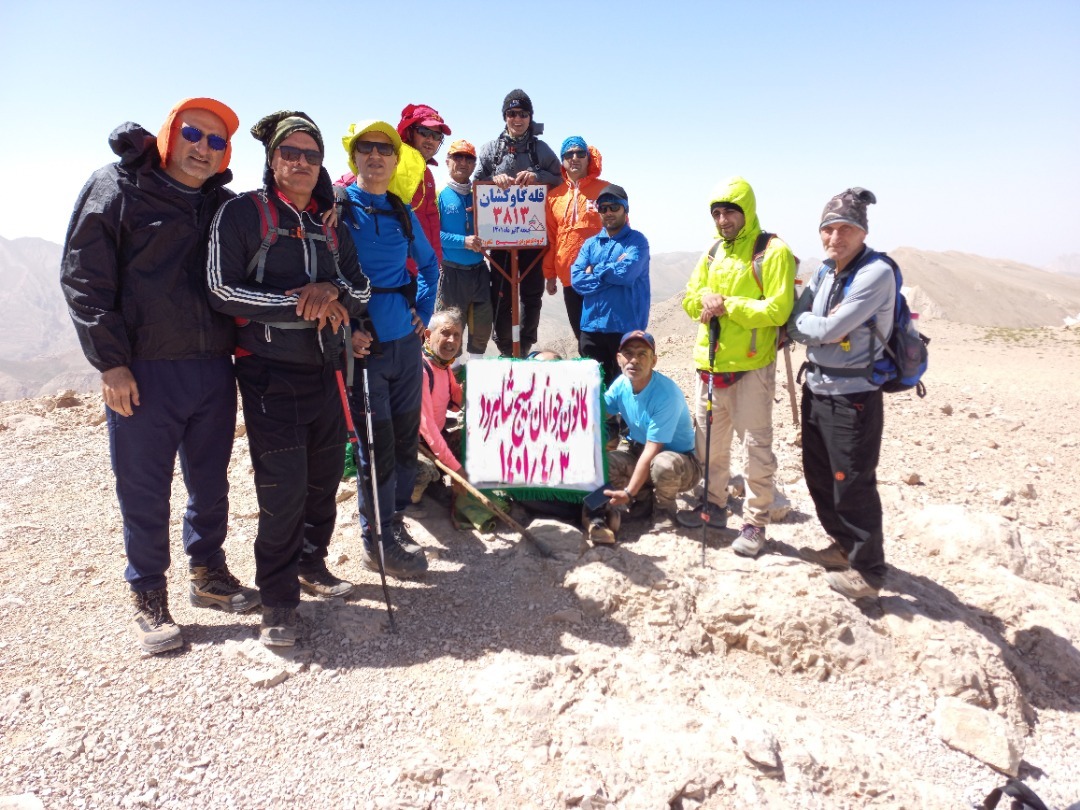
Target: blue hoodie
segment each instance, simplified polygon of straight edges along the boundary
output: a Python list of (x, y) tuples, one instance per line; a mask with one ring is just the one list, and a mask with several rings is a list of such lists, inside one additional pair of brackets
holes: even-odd
[(364, 191), (355, 183), (346, 187), (346, 193), (353, 204), (344, 208), (344, 222), (353, 238), (362, 269), (371, 282), (372, 292), (368, 308), (378, 340), (382, 342), (397, 340), (413, 331), (411, 311), (403, 293), (378, 293), (375, 288), (396, 288), (408, 285), (410, 278), (405, 261), (411, 255), (418, 265), (416, 311), (426, 326), (433, 312), (439, 277), (438, 261), (415, 214), (409, 210), (414, 238), (411, 246), (406, 238), (397, 214), (384, 194), (376, 195)]

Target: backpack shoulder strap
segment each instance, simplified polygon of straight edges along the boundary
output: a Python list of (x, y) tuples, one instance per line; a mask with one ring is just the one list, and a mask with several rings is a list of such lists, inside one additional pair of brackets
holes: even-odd
[(246, 268), (246, 273), (249, 277), (255, 271), (256, 282), (261, 284), (264, 278), (266, 257), (268, 250), (276, 241), (279, 235), (287, 235), (288, 231), (279, 228), (279, 218), (277, 208), (272, 205), (264, 192), (258, 191), (245, 193), (256, 207), (259, 213), (262, 238), (259, 248), (255, 255), (250, 259)]
[(434, 387), (434, 374), (427, 359), (425, 357), (423, 364), (422, 364), (427, 378), (429, 393), (433, 393)]
[(710, 264), (716, 259), (716, 255), (723, 240), (721, 239), (717, 239), (708, 252), (708, 256)]
[(391, 208), (398, 216), (404, 234), (407, 240), (410, 244), (414, 241), (414, 237), (412, 223), (411, 209), (393, 192), (387, 191), (386, 196)]
[(763, 278), (762, 267), (765, 253), (769, 243), (776, 235), (772, 233), (762, 231), (756, 237), (751, 264), (752, 272), (755, 282), (763, 294)]

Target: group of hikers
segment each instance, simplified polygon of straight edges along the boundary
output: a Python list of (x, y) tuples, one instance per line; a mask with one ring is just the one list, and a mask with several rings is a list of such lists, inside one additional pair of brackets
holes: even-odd
[[(459, 138), (447, 148), (448, 183), (438, 194), (430, 167), (452, 130), (433, 106), (409, 104), (396, 124), (374, 119), (350, 125), (341, 140), (350, 172), (332, 181), (323, 133), (305, 112), (281, 111), (262, 117), (249, 131), (266, 149), (262, 189), (237, 195), (227, 189), (232, 140), (241, 125), (233, 109), (212, 98), (187, 98), (172, 108), (156, 136), (130, 121), (112, 132), (109, 143), (119, 159), (92, 175), (76, 201), (63, 252), (61, 282), (83, 350), (100, 375), (138, 640), (151, 655), (182, 646), (183, 636), (168, 607), (170, 492), (177, 453), (189, 497), (181, 526), (193, 605), (239, 613), (261, 608), (260, 641), (269, 646), (293, 646), (299, 635), (296, 613), (303, 592), (322, 598), (346, 597), (354, 588), (326, 566), (347, 437), (366, 425), (359, 450), (362, 563), (371, 570), (401, 578), (422, 577), (429, 564), (405, 522), (406, 509), (447, 471), (468, 482), (459, 447), (445, 432), (448, 411), (463, 405), (457, 365), (482, 360), (492, 337), (500, 355), (558, 359), (553, 351), (535, 351), (542, 298), (560, 289), (581, 357), (595, 359), (604, 373), (609, 478), (600, 503), (577, 506), (591, 543), (614, 544), (624, 515), (652, 521), (655, 528), (727, 526), (731, 442), (737, 433), (748, 449), (742, 522), (731, 549), (751, 559), (763, 551), (775, 489), (772, 417), (778, 349), (789, 338), (808, 346), (802, 402), (802, 446), (807, 485), (831, 545), (801, 552), (825, 568), (828, 585), (850, 599), (877, 596), (885, 575), (881, 507), (875, 477), (882, 432), (881, 387), (867, 370), (885, 349), (872, 324), (892, 325), (896, 286), (888, 258), (866, 246), (868, 190), (851, 188), (828, 200), (819, 223), (826, 260), (796, 301), (796, 260), (785, 242), (760, 228), (753, 188), (739, 176), (723, 182), (707, 201), (717, 234), (689, 277), (682, 308), (698, 325), (693, 418), (683, 389), (657, 369), (657, 343), (649, 331), (649, 241), (629, 225), (629, 192), (601, 179), (601, 152), (581, 136), (566, 137), (557, 155), (542, 139), (528, 94), (514, 89), (502, 102), (502, 132), (479, 148)], [(519, 249), (521, 324), (512, 325), (507, 251), (485, 250), (475, 230), (474, 181), (501, 187), (546, 184), (547, 248)], [(228, 522), (228, 467), (235, 431), (239, 389), (259, 506), (253, 589), (230, 573), (223, 548)], [(675, 498), (698, 487), (707, 483), (693, 507), (678, 512)]]

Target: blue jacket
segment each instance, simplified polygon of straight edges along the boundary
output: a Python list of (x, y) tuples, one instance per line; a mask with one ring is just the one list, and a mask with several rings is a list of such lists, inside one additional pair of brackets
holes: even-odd
[(438, 196), (438, 204), (441, 226), (440, 234), (444, 259), (460, 265), (471, 266), (484, 261), (484, 254), (464, 248), (465, 237), (474, 233), (473, 206), (473, 197), (471, 193), (463, 197), (451, 187), (445, 187)]
[(622, 334), (629, 331), (647, 328), (651, 294), (649, 274), (650, 257), (648, 241), (641, 233), (632, 229), (627, 225), (613, 237), (604, 230), (586, 241), (571, 268), (571, 282), (573, 287), (583, 298), (581, 331)]
[(354, 183), (345, 189), (351, 204), (345, 207), (343, 220), (354, 241), (362, 270), (370, 280), (372, 291), (368, 309), (378, 340), (382, 342), (397, 340), (413, 331), (410, 307), (405, 295), (397, 292), (379, 293), (375, 288), (399, 288), (411, 282), (405, 261), (411, 255), (418, 265), (416, 311), (426, 326), (433, 312), (439, 276), (438, 261), (414, 213), (409, 211), (414, 239), (410, 247), (397, 215), (385, 195), (371, 195)]

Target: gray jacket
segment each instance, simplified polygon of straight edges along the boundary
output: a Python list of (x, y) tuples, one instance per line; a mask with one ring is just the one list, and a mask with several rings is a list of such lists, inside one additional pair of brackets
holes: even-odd
[[(534, 172), (538, 178), (537, 182), (545, 184), (550, 188), (562, 182), (561, 163), (553, 151), (546, 143), (534, 136), (531, 129), (520, 141), (514, 142), (505, 131), (497, 138), (484, 144), (479, 151), (476, 171), (473, 178), (474, 182), (491, 180), (497, 174), (517, 175), (520, 171), (527, 170)], [(529, 141), (534, 142), (531, 149)]]
[[(870, 365), (871, 329), (866, 322), (874, 318), (883, 336), (888, 340), (892, 328), (896, 292), (894, 274), (890, 265), (882, 259), (870, 257), (871, 249), (866, 248), (838, 277), (833, 263), (827, 260), (814, 275), (796, 303), (787, 325), (790, 338), (807, 346), (807, 358), (810, 365), (805, 376), (806, 384), (813, 393), (821, 395), (843, 395), (873, 390), (877, 387), (867, 377), (830, 375), (818, 367), (863, 369)], [(838, 289), (832, 312), (826, 311), (834, 285), (844, 284), (848, 274), (855, 274), (847, 293), (841, 300)], [(883, 342), (875, 336), (873, 340), (875, 361), (884, 355)]]

